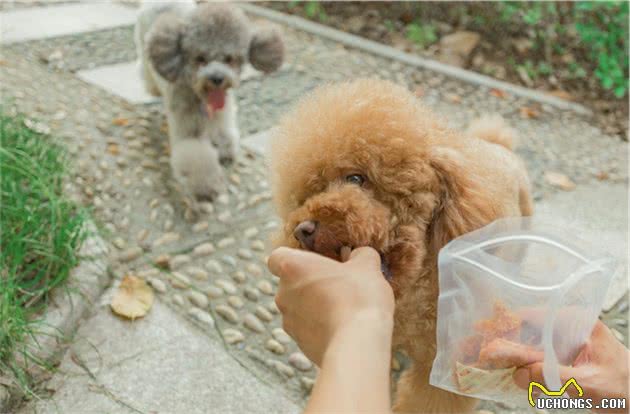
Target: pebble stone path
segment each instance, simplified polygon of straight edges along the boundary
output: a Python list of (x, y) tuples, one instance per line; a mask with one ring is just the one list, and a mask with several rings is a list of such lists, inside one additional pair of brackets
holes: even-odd
[[(175, 189), (169, 170), (165, 122), (159, 102), (133, 103), (79, 78), (76, 73), (114, 65), (129, 65), (135, 58), (132, 27), (128, 24), (110, 28), (3, 45), (0, 66), (2, 111), (27, 114), (30, 127), (62, 138), (75, 158), (75, 173), (66, 190), (90, 208), (111, 248), (111, 268), (117, 280), (130, 272), (149, 281), (162, 301), (193, 320), (203, 330), (218, 332), (230, 352), (258, 377), (284, 385), (288, 395), (299, 401), (308, 395), (317, 371), (281, 328), (281, 320), (273, 300), (277, 281), (266, 271), (265, 260), (270, 248), (267, 241), (277, 225), (270, 202), (270, 193), (263, 156), (251, 147), (260, 148), (264, 135), (249, 147), (247, 138), (240, 158), (228, 172), (230, 190), (213, 203), (205, 203), (202, 214), (191, 214)], [(606, 136), (582, 116), (468, 84), (371, 55), (293, 29), (285, 28), (287, 62), (283, 70), (266, 77), (251, 76), (238, 90), (240, 128), (243, 136), (267, 130), (302, 95), (320, 83), (373, 75), (405, 84), (455, 127), (461, 127), (481, 113), (499, 112), (518, 130), (522, 140), (518, 152), (525, 160), (533, 182), (535, 199), (539, 201), (559, 191), (546, 183), (542, 175), (549, 170), (565, 172), (577, 185), (597, 183), (603, 173), (611, 183), (627, 183), (627, 148), (620, 140)], [(627, 296), (624, 292), (617, 292), (622, 299), (604, 317), (624, 338), (627, 333)], [(541, 114), (536, 118), (522, 117), (523, 108), (534, 108)], [(500, 411), (506, 408), (486, 403), (485, 410)]]

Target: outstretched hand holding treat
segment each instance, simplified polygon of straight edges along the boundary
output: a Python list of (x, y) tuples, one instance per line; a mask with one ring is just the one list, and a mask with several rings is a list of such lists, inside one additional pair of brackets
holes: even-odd
[(394, 305), (394, 298), (392, 290), (381, 272), (379, 254), (371, 248), (363, 247), (343, 254), (344, 264), (314, 253), (282, 247), (275, 250), (267, 261), (270, 271), (280, 278), (276, 302), (283, 316), (283, 327), (296, 341), (304, 353), (321, 368), (313, 391), (305, 412), (375, 412), (384, 413), (390, 411), (390, 368)]

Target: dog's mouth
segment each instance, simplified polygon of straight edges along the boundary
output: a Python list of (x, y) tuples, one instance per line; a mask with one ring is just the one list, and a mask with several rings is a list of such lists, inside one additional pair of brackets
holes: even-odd
[[(384, 253), (379, 251), (381, 262), (381, 271), (383, 275), (388, 282), (391, 282), (393, 278), (393, 275), (390, 269), (389, 263), (387, 257)], [(353, 249), (351, 246), (344, 245), (339, 248), (338, 254), (340, 261), (344, 262), (348, 260)]]
[(393, 277), (389, 255), (387, 251), (386, 243), (376, 243), (379, 247), (373, 246), (370, 242), (360, 241), (356, 244), (349, 240), (349, 237), (340, 236), (326, 226), (322, 226), (318, 221), (309, 220), (305, 220), (294, 226), (290, 226), (293, 230), (293, 235), (302, 249), (317, 253), (337, 261), (344, 262), (349, 261), (352, 251), (356, 248), (364, 246), (368, 246), (374, 248), (379, 253), (381, 261), (381, 272), (387, 281), (392, 281)]
[(207, 90), (205, 106), (206, 112), (209, 116), (214, 113), (223, 110), (225, 106), (226, 96), (226, 90), (221, 88), (211, 89)]

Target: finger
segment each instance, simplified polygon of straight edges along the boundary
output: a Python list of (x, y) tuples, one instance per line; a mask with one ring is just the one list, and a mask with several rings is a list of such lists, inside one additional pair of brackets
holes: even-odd
[(287, 270), (287, 262), (290, 258), (293, 249), (285, 247), (280, 247), (273, 250), (269, 256), (267, 261), (267, 265), (270, 272), (275, 276), (282, 277)]
[[(528, 389), (530, 382), (534, 381), (545, 386), (545, 382), (543, 372), (543, 362), (537, 362), (517, 369), (513, 375), (515, 383), (521, 388)], [(579, 385), (579, 370), (573, 367), (561, 366), (560, 369), (560, 378), (563, 386), (570, 378), (575, 378)], [(571, 397), (578, 397), (578, 391), (575, 387), (569, 386), (566, 391)], [(559, 391), (557, 390), (548, 390), (551, 391)]]
[[(524, 322), (533, 327), (538, 327), (544, 325), (548, 318), (548, 309), (541, 307), (526, 307), (518, 310), (517, 314)], [(557, 313), (556, 318), (560, 323), (571, 321), (576, 318), (576, 314), (580, 314), (580, 310), (573, 306), (562, 307)]]
[(607, 342), (614, 341), (619, 342), (615, 337), (609, 327), (600, 320), (598, 320), (594, 327), (592, 331), (591, 336), (589, 339), (589, 343), (597, 343), (598, 345), (603, 342)]
[(324, 272), (332, 264), (338, 264), (336, 261), (312, 252), (284, 247), (281, 247), (274, 250), (269, 257), (267, 264), (271, 273), (281, 278), (294, 277), (304, 277), (316, 271), (320, 273)]
[(496, 338), (481, 349), (479, 356), (479, 361), (483, 362), (493, 368), (507, 368), (517, 366), (523, 366), (544, 360), (544, 352), (537, 349), (531, 346), (510, 341), (500, 338)]
[(278, 287), (274, 300), (275, 303), (278, 310), (283, 316), (287, 312), (287, 308), (285, 303), (286, 299), (285, 289), (286, 291), (286, 289), (282, 280), (281, 280)]
[(372, 268), (380, 269), (381, 260), (378, 252), (374, 249), (366, 246), (367, 247), (360, 247), (352, 251), (349, 258), (348, 262), (352, 263), (359, 264)]

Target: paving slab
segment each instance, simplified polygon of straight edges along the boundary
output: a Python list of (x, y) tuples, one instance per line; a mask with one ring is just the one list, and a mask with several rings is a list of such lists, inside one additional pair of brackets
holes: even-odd
[(46, 7), (39, 7), (10, 10), (0, 13), (0, 38), (2, 43), (9, 43), (62, 36), (72, 34), (99, 30), (126, 25), (134, 24), (136, 17), (136, 10), (122, 5), (106, 2), (95, 1), (90, 3), (69, 4)]
[(628, 288), (628, 186), (623, 184), (603, 184), (579, 185), (574, 191), (558, 193), (544, 200), (536, 206), (535, 215), (547, 219), (559, 227), (573, 230), (576, 236), (596, 246), (605, 246), (609, 253), (618, 260), (622, 268), (610, 286), (603, 310), (610, 310), (620, 298), (627, 294)]
[(242, 145), (246, 147), (263, 156), (267, 154), (267, 148), (269, 139), (270, 131), (266, 130), (250, 135), (243, 139)]
[(81, 79), (95, 85), (114, 95), (118, 96), (133, 104), (143, 104), (157, 102), (159, 98), (148, 94), (144, 88), (138, 67), (136, 61), (102, 66), (97, 68), (79, 71), (76, 75)]
[(103, 412), (115, 413), (266, 413), (298, 413), (300, 408), (272, 386), (259, 380), (228, 353), (218, 337), (208, 336), (158, 300), (146, 317), (132, 322), (120, 319), (112, 314), (108, 305), (102, 304), (93, 316), (85, 321), (77, 333), (74, 344), (66, 354), (57, 372), (46, 387), (55, 391), (51, 398), (38, 401), (22, 409), (19, 413), (64, 413), (71, 414)]

